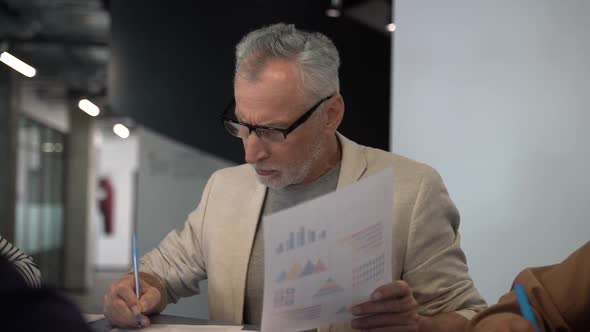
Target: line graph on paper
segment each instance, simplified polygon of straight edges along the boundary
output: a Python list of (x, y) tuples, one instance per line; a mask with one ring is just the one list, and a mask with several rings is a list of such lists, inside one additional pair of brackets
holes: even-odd
[(316, 319), (320, 317), (322, 311), (321, 309), (321, 305), (317, 304), (319, 305), (315, 305), (307, 307), (303, 307), (285, 311), (279, 312), (274, 315), (285, 318), (293, 321), (312, 320)]
[(381, 248), (383, 241), (383, 222), (376, 222), (352, 234), (342, 238), (338, 239), (337, 243), (346, 247), (356, 253), (366, 253)]

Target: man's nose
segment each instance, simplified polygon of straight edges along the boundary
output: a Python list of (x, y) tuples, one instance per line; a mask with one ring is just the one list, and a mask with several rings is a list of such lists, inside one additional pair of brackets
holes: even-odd
[(251, 131), (249, 136), (243, 139), (243, 141), (245, 152), (245, 161), (250, 164), (253, 164), (267, 158), (269, 154), (267, 148), (265, 144), (262, 140), (256, 133), (257, 132)]

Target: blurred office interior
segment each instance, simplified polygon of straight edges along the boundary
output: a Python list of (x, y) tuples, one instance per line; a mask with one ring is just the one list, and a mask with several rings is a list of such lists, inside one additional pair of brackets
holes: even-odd
[[(181, 227), (190, 211), (195, 208), (208, 177), (216, 169), (243, 163), (242, 145), (224, 132), (219, 116), (233, 95), (234, 46), (247, 31), (278, 22), (295, 23), (298, 28), (321, 31), (333, 39), (341, 54), (341, 90), (347, 110), (339, 132), (359, 143), (395, 152), (434, 166), (441, 174), (462, 216), (462, 241), (473, 278), (487, 301), (494, 303), (522, 267), (556, 262), (589, 239), (590, 156), (586, 142), (590, 141), (590, 79), (590, 3), (582, 0), (558, 3), (547, 0), (501, 1), (283, 0), (222, 1), (87, 0), (0, 0), (0, 52), (6, 61), (13, 56), (32, 67), (19, 71), (0, 63), (0, 187), (0, 234), (34, 257), (42, 272), (45, 284), (62, 290), (88, 313), (100, 313), (105, 286), (130, 269), (132, 233), (137, 230), (140, 254), (152, 249), (170, 229)], [(167, 307), (166, 313), (203, 318), (208, 316), (205, 280), (202, 294)]]

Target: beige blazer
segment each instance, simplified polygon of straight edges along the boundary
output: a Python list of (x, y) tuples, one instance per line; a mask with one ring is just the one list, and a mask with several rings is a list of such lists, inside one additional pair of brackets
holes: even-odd
[[(385, 151), (359, 145), (338, 134), (342, 149), (342, 158), (337, 190), (386, 168), (394, 168), (393, 234), (394, 238), (392, 276), (408, 282), (419, 305), (420, 314), (430, 315), (442, 312), (456, 311), (468, 318), (484, 308), (485, 304), (468, 274), (465, 256), (460, 247), (459, 226), (459, 214), (451, 200), (438, 173), (431, 167)], [(141, 260), (141, 270), (156, 275), (162, 279), (165, 285), (169, 302), (176, 302), (179, 298), (199, 294), (199, 281), (208, 279), (209, 307), (210, 319), (242, 324), (247, 270), (255, 232), (266, 193), (266, 187), (259, 183), (252, 167), (247, 164), (217, 171), (210, 177), (198, 206), (189, 216), (182, 230), (170, 232), (155, 249), (146, 254)], [(348, 322), (322, 328), (321, 331), (352, 331)]]

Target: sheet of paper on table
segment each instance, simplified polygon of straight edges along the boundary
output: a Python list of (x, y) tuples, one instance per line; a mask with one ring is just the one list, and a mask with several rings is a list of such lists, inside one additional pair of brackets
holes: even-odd
[(144, 332), (235, 332), (242, 331), (242, 326), (229, 326), (207, 325), (185, 325), (163, 324), (154, 324), (148, 327), (140, 329), (122, 329), (116, 328), (111, 330), (111, 332), (122, 332), (131, 331), (135, 332), (139, 331)]
[(88, 314), (84, 313), (83, 316), (86, 322), (89, 323), (105, 318), (103, 314)]
[(391, 281), (393, 198), (393, 170), (388, 169), (332, 193), (264, 218), (265, 274), (262, 331), (298, 331), (315, 328), (332, 323), (351, 319), (350, 308), (354, 305), (367, 301), (376, 288)]

